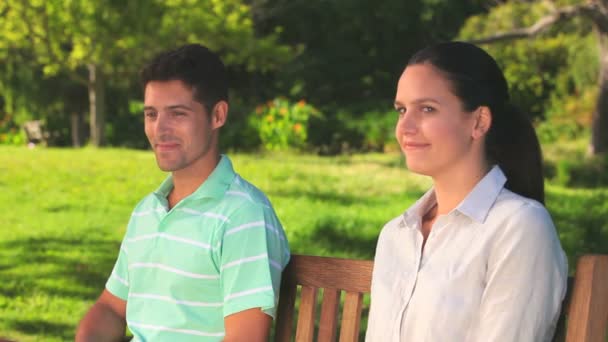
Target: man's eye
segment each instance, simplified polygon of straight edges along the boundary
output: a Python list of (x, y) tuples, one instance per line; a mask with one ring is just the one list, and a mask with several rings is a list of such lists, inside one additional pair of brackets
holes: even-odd
[(436, 110), (432, 107), (428, 106), (423, 106), (422, 109), (423, 112), (428, 113), (433, 112)]
[(406, 108), (402, 107), (397, 107), (399, 108), (396, 108), (397, 113), (398, 111), (399, 117), (402, 117), (406, 112)]
[(144, 116), (147, 117), (155, 117), (156, 115), (156, 113), (154, 112), (144, 112)]

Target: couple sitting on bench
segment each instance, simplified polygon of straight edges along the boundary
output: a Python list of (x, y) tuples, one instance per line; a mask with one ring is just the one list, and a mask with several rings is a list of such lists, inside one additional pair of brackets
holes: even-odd
[[(413, 55), (399, 80), (395, 100), (396, 136), (410, 171), (432, 177), (434, 187), (404, 213), (387, 223), (379, 235), (371, 282), (371, 305), (366, 332), (366, 341), (548, 341), (552, 338), (566, 291), (567, 263), (550, 216), (545, 208), (540, 146), (530, 121), (510, 104), (507, 82), (493, 58), (481, 49), (468, 43), (450, 42), (428, 47)], [(145, 130), (160, 169), (171, 173), (158, 189), (143, 199), (133, 212), (113, 270), (99, 299), (83, 318), (77, 330), (76, 341), (122, 340), (127, 325), (137, 341), (267, 341), (277, 309), (282, 273), (290, 259), (286, 235), (266, 195), (235, 173), (227, 156), (219, 154), (218, 135), (228, 116), (227, 74), (219, 57), (201, 45), (189, 45), (157, 55), (141, 72), (144, 94)], [(329, 318), (340, 301), (339, 292), (326, 291), (325, 295), (332, 300), (322, 305)], [(304, 287), (301, 295), (316, 299), (314, 291)], [(361, 300), (358, 296), (351, 311), (360, 313)], [(289, 330), (278, 327), (277, 336)], [(343, 326), (351, 323), (344, 315)]]

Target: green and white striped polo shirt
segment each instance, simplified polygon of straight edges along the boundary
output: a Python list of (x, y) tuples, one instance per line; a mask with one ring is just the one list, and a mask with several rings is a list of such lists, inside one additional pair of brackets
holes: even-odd
[(105, 286), (112, 294), (127, 301), (127, 323), (136, 341), (222, 341), (224, 334), (224, 317), (244, 310), (259, 307), (274, 318), (278, 300), (281, 272), (289, 260), (289, 249), (283, 229), (269, 201), (262, 192), (236, 174), (228, 157), (222, 156), (218, 165), (205, 182), (193, 193), (168, 210), (167, 196), (174, 185), (170, 175), (156, 191), (143, 199), (133, 211), (115, 266)]

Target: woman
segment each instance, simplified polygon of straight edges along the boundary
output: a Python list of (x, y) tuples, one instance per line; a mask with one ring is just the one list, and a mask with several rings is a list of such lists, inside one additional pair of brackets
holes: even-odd
[(429, 47), (420, 51), (411, 58), (398, 83), (395, 106), (399, 116), (395, 132), (410, 171), (432, 177), (433, 187), (403, 214), (387, 223), (379, 236), (374, 266), (367, 341), (497, 341), (522, 342), (551, 341), (567, 283), (567, 262), (551, 219), (544, 205), (544, 191), (540, 147), (531, 123), (510, 104), (506, 80), (493, 58), (480, 48), (467, 43), (449, 42)]

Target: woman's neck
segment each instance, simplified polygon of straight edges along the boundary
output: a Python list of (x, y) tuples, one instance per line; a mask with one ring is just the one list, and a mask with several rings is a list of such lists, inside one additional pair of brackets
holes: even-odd
[(452, 170), (441, 175), (433, 178), (434, 184), (434, 188), (437, 204), (436, 215), (443, 215), (448, 213), (458, 206), (477, 184), (489, 171), (489, 166), (485, 166), (473, 168), (470, 167), (459, 170)]

